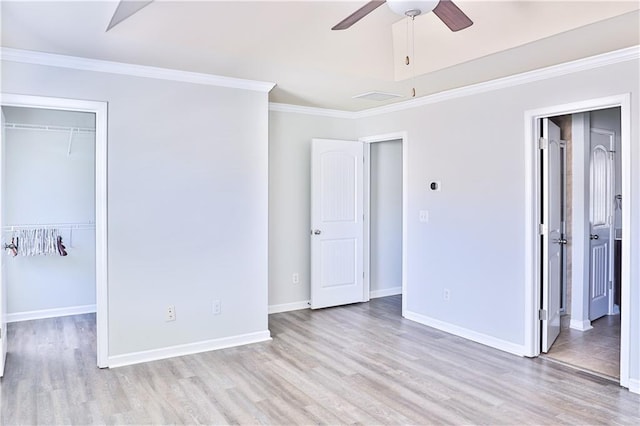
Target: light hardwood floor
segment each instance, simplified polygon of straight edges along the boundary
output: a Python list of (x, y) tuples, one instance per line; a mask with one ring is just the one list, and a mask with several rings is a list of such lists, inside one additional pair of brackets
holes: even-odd
[(20, 424), (335, 424), (640, 424), (640, 397), (610, 382), (543, 359), (521, 358), (455, 337), (400, 318), (400, 296), (372, 300), (368, 303), (314, 311), (307, 310), (271, 315), (269, 321), (274, 341), (108, 370), (95, 368), (95, 318), (87, 315), (9, 324), (10, 351), (6, 373), (1, 385), (1, 424)]

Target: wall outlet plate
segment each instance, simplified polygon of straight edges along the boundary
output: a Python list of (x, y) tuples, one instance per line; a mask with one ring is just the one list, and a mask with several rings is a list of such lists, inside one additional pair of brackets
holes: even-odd
[(166, 320), (167, 322), (176, 320), (176, 315), (175, 306), (173, 305), (169, 305), (167, 306), (166, 315)]

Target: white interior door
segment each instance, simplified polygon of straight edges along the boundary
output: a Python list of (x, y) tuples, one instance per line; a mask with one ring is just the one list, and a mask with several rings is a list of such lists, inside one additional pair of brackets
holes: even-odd
[(334, 306), (364, 301), (363, 259), (363, 195), (364, 181), (363, 142), (315, 139), (312, 141), (311, 188), (311, 309)]
[[(4, 373), (4, 369), (7, 351), (7, 334), (6, 330), (7, 323), (6, 319), (7, 311), (7, 305), (6, 284), (4, 263), (6, 255), (4, 249), (0, 253), (0, 378)], [(1, 117), (0, 136), (0, 231), (4, 223), (4, 217), (3, 213), (4, 205), (1, 198), (4, 191), (4, 183), (5, 139), (5, 117), (0, 108)], [(5, 241), (4, 236), (0, 240), (4, 246)]]
[(560, 321), (562, 266), (562, 251), (566, 241), (562, 232), (562, 196), (563, 192), (562, 183), (562, 143), (560, 137), (560, 128), (548, 119), (542, 119), (542, 137), (546, 140), (545, 147), (542, 151), (543, 175), (542, 189), (543, 203), (543, 220), (544, 228), (542, 245), (543, 249), (542, 264), (542, 308), (546, 314), (542, 318), (542, 352), (547, 352), (560, 333)]
[(589, 319), (592, 321), (608, 314), (609, 308), (609, 300), (612, 288), (612, 260), (613, 254), (612, 247), (613, 235), (613, 156), (615, 136), (613, 132), (591, 129), (590, 136), (590, 189), (589, 193), (590, 223), (590, 268), (589, 291)]

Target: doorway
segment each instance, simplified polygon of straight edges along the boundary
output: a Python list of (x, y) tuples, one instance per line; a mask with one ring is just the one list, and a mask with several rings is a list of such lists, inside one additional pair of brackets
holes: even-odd
[[(31, 259), (19, 258), (19, 262), (46, 263), (45, 268), (67, 268), (67, 272), (72, 275), (82, 270), (80, 279), (90, 279), (95, 285), (90, 291), (95, 300), (96, 322), (96, 348), (97, 364), (99, 368), (108, 367), (107, 296), (107, 261), (106, 217), (107, 103), (10, 94), (2, 94), (2, 111), (15, 119), (10, 132), (19, 135), (20, 143), (14, 145), (15, 150), (24, 152), (10, 158), (5, 146), (6, 129), (3, 123), (3, 139), (0, 162), (3, 166), (2, 183), (0, 197), (4, 209), (0, 221), (3, 233), (3, 241), (31, 232), (43, 232), (56, 229), (57, 237), (56, 251), (58, 255), (68, 254), (66, 266), (47, 256), (35, 256)], [(42, 194), (36, 201), (43, 204), (26, 210), (27, 199), (19, 200), (21, 191), (13, 191), (6, 187), (19, 182), (22, 190), (26, 184), (36, 187), (39, 180), (48, 184), (67, 186), (66, 199), (50, 199)], [(6, 299), (13, 298), (12, 303), (17, 304), (17, 290), (7, 296), (7, 290), (21, 265), (15, 264), (7, 267), (8, 260), (3, 252), (0, 288), (3, 297), (1, 306), (3, 349), (7, 342), (6, 324), (8, 307)], [(33, 167), (38, 153), (46, 152), (58, 156), (61, 149), (69, 164), (60, 164), (62, 160), (53, 165), (54, 172), (39, 175), (35, 172), (20, 177), (20, 170), (28, 169), (26, 161)], [(36, 286), (42, 283), (42, 269), (28, 267), (32, 282)], [(79, 212), (70, 212), (75, 197), (89, 195), (92, 200), (85, 200)], [(89, 174), (83, 178), (89, 183), (74, 183), (73, 169)], [(42, 135), (45, 134), (63, 140), (46, 143)], [(82, 267), (77, 268), (80, 257), (91, 258)], [(50, 310), (52, 314), (67, 314), (63, 308)], [(33, 217), (23, 217), (26, 211), (36, 212)], [(28, 319), (15, 314), (13, 320)], [(44, 254), (39, 247), (33, 254)], [(14, 307), (18, 311), (24, 310), (24, 306)], [(81, 157), (87, 157), (87, 161), (77, 161)], [(26, 248), (26, 244), (14, 244), (22, 248)], [(88, 140), (93, 143), (90, 150), (87, 144)], [(83, 218), (78, 220), (72, 214), (77, 214)], [(23, 206), (15, 206), (19, 201)]]
[[(579, 346), (581, 355), (596, 351), (588, 346), (594, 342), (605, 341), (602, 347), (611, 346), (611, 334), (619, 336), (619, 370), (619, 381), (622, 386), (629, 387), (630, 332), (629, 321), (630, 253), (628, 244), (630, 215), (629, 206), (615, 201), (628, 199), (630, 176), (630, 123), (629, 94), (526, 112), (528, 181), (527, 186), (527, 222), (532, 227), (527, 232), (527, 258), (526, 343), (528, 356), (537, 356), (544, 352), (560, 352), (551, 339), (544, 347), (542, 337), (557, 325), (560, 337), (556, 344), (573, 358), (565, 363), (576, 365), (583, 361), (574, 351)], [(541, 182), (550, 170), (545, 170), (540, 151), (545, 149), (544, 139), (540, 139), (540, 122), (547, 119), (563, 122), (562, 116), (572, 118), (570, 144), (572, 170), (568, 173), (567, 222), (566, 233), (556, 241), (569, 241), (570, 248), (563, 271), (564, 285), (557, 294), (540, 284), (549, 279), (545, 264), (544, 248), (554, 243), (548, 231), (544, 190)], [(612, 138), (602, 138), (602, 134), (610, 134), (616, 130), (586, 125), (593, 116), (596, 122), (603, 116), (618, 114), (618, 149)], [(607, 293), (605, 317), (595, 321), (600, 314), (593, 314), (593, 296)], [(547, 300), (560, 300), (565, 297), (563, 320), (551, 325), (550, 319), (554, 317), (556, 307)], [(612, 173), (607, 180), (608, 169), (603, 166), (606, 160), (618, 164), (618, 180)], [(594, 192), (594, 185), (600, 185), (600, 196), (608, 202), (597, 205), (598, 191)], [(618, 266), (618, 290), (614, 289), (615, 259)], [(611, 241), (601, 245), (600, 233), (611, 235)], [(618, 256), (613, 250), (617, 236), (621, 242)], [(588, 370), (598, 372), (592, 364), (581, 367)], [(570, 340), (575, 346), (572, 352), (567, 345)], [(602, 209), (602, 205), (610, 206), (610, 212)], [(612, 377), (611, 370), (600, 373)], [(618, 161), (612, 161), (615, 154), (619, 155)], [(612, 142), (609, 148), (603, 140)]]
[[(566, 161), (560, 160), (558, 187), (559, 200), (549, 199), (553, 203), (558, 203), (562, 237), (559, 244), (550, 243), (561, 251), (560, 262), (560, 319), (557, 339), (546, 344), (543, 340), (542, 349), (547, 358), (617, 380), (620, 376), (620, 253), (613, 248), (621, 243), (622, 226), (621, 222), (620, 147), (620, 107), (543, 118), (550, 121), (549, 126), (557, 126)], [(574, 240), (586, 240), (585, 231), (588, 235), (588, 247), (578, 244), (573, 248)], [(543, 171), (543, 177), (553, 172)], [(587, 230), (580, 224), (588, 224)], [(546, 330), (542, 329), (543, 339)]]
[(401, 295), (403, 316), (406, 308), (406, 287), (404, 279), (406, 267), (406, 251), (407, 195), (406, 182), (408, 137), (406, 131), (388, 134), (359, 138), (365, 145), (365, 231), (364, 242), (365, 264), (365, 289), (366, 301), (371, 297), (384, 297), (394, 295)]
[[(406, 267), (406, 189), (407, 137), (405, 131), (391, 134), (362, 138), (357, 141), (346, 141), (319, 139), (312, 139), (311, 220), (311, 309), (368, 301), (373, 297), (381, 297), (402, 294), (402, 313), (406, 305), (406, 286), (404, 280), (404, 271)], [(389, 202), (399, 203), (392, 210), (377, 211), (372, 215), (372, 205)], [(394, 247), (389, 250), (379, 241), (392, 235), (395, 242)], [(393, 173), (392, 181), (388, 188), (383, 175)], [(372, 272), (372, 258), (377, 262), (381, 260), (382, 264), (376, 264)], [(389, 227), (381, 223), (388, 220), (395, 222)], [(384, 285), (379, 286), (381, 281), (388, 278)], [(372, 172), (372, 159), (376, 163)]]
[(402, 140), (398, 139), (368, 144), (368, 155), (365, 153), (365, 162), (368, 156), (369, 172), (369, 187), (367, 193), (369, 202), (365, 204), (365, 209), (368, 204), (369, 256), (369, 269), (370, 297), (375, 298), (402, 294)]

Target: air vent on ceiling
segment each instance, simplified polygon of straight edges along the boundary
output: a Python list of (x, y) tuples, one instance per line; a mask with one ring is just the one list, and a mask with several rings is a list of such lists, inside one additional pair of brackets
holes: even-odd
[(402, 95), (389, 93), (380, 92), (372, 91), (353, 96), (354, 99), (360, 99), (380, 101), (385, 101), (390, 99), (402, 97)]

